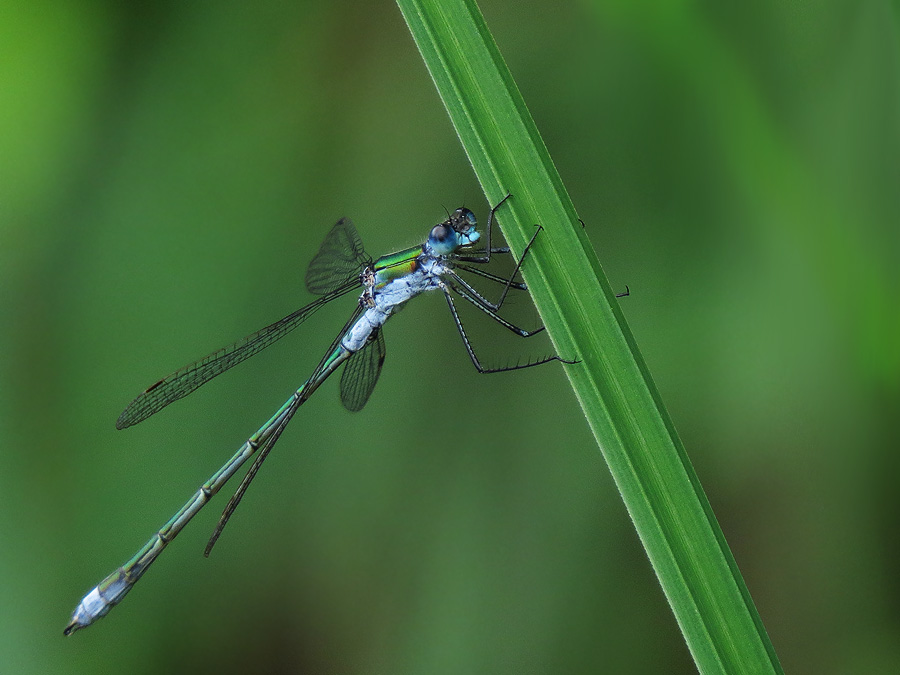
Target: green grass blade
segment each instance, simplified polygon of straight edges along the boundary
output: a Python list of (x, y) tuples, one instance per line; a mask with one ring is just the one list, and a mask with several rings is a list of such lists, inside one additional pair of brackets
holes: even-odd
[(534, 301), (558, 353), (580, 361), (564, 367), (695, 660), (701, 673), (782, 673), (780, 665), (727, 544), (608, 283), (534, 123), (474, 0), (397, 0), (403, 14), (490, 203), (497, 204), (509, 191), (513, 196), (498, 213), (498, 222), (514, 251), (520, 254), (538, 222), (544, 227), (522, 271)]

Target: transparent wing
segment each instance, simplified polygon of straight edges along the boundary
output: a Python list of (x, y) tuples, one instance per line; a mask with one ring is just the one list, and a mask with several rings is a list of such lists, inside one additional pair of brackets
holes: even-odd
[(328, 302), (359, 287), (359, 279), (355, 277), (351, 281), (332, 289), (329, 293), (278, 321), (242, 339), (174, 372), (151, 386), (132, 401), (116, 421), (117, 429), (123, 429), (142, 421), (171, 403), (189, 394), (208, 381), (272, 344), (293, 330)]
[(227, 504), (208, 542), (203, 555), (208, 557), (225, 527), (244, 496), (250, 484), (255, 477), (265, 459), (280, 437), (292, 417), (302, 402), (296, 399), (292, 406), (288, 409), (287, 413), (269, 437), (259, 449), (259, 454), (242, 480), (239, 486)]
[[(259, 447), (259, 453), (234, 494), (227, 504), (217, 525), (206, 547), (204, 555), (208, 556), (234, 512), (243, 498), (265, 459), (279, 438), (287, 424), (300, 406), (305, 402), (310, 393), (306, 393), (292, 399), (290, 406), (267, 439)], [(359, 304), (344, 327), (335, 338), (311, 376), (303, 386), (302, 391), (307, 392), (310, 385), (325, 380), (319, 380), (324, 365), (340, 344), (347, 330), (358, 320), (363, 309)]]
[(350, 218), (342, 218), (332, 228), (322, 243), (318, 252), (309, 265), (306, 275), (306, 285), (309, 292), (320, 295), (326, 294), (358, 277), (363, 268), (372, 262), (372, 258), (365, 253), (361, 240)]
[(352, 412), (356, 412), (362, 409), (368, 400), (378, 380), (386, 354), (383, 330), (378, 330), (374, 337), (359, 351), (349, 358), (344, 368), (340, 383), (340, 395), (343, 405)]

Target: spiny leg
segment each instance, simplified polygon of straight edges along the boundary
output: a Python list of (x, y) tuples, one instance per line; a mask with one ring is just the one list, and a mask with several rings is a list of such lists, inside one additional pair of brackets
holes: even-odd
[[(630, 289), (626, 283), (626, 288), (625, 292), (616, 294), (615, 297), (618, 298), (626, 297), (630, 295)], [(586, 227), (584, 221), (579, 217), (578, 219), (583, 229)]]
[[(576, 363), (573, 361), (566, 361), (557, 355), (546, 357), (536, 361), (497, 368), (487, 368), (482, 365), (475, 352), (470, 342), (458, 313), (457, 309), (448, 288), (444, 287), (443, 290), (456, 325), (468, 354), (478, 372), (484, 374), (517, 370), (539, 365), (553, 361), (560, 361), (564, 363)], [(534, 332), (529, 332), (514, 326), (500, 317), (483, 308), (481, 309), (504, 325), (523, 337), (528, 337), (543, 330), (543, 327)], [(468, 297), (461, 293), (464, 297)]]
[[(457, 264), (455, 267), (469, 273), (471, 273), (501, 284), (507, 284), (509, 280), (507, 278), (492, 274), (478, 268), (463, 264)], [(527, 291), (527, 285), (523, 282), (514, 282), (509, 284), (511, 289)], [(630, 293), (630, 288), (626, 283), (626, 288), (624, 292), (618, 293), (614, 296), (617, 298), (629, 297)], [(494, 249), (495, 254), (498, 249)], [(508, 249), (504, 252), (509, 252)]]
[[(507, 284), (509, 280), (505, 277), (493, 274), (472, 266), (463, 264), (456, 264), (456, 268), (476, 275), (501, 284)], [(518, 290), (527, 290), (527, 285), (522, 282), (510, 282), (510, 288)]]
[(525, 259), (536, 239), (539, 232), (543, 229), (539, 224), (534, 234), (526, 246), (520, 258), (508, 279), (505, 281), (505, 285), (499, 300), (495, 303), (489, 302), (456, 273), (451, 271), (451, 275), (470, 293), (481, 300), (486, 307), (496, 311), (500, 309), (509, 291), (513, 286), (515, 277), (518, 273)]
[[(487, 233), (488, 246), (486, 250), (487, 255), (473, 258), (462, 256), (455, 258), (456, 260), (483, 264), (491, 261), (491, 254), (511, 254), (509, 246), (494, 248), (490, 246), (490, 235), (492, 219), (495, 212), (512, 194), (508, 193), (490, 212), (486, 229)], [(527, 290), (526, 284), (512, 281), (515, 271), (508, 280), (468, 265), (458, 264), (458, 268), (493, 281), (507, 284), (508, 288), (513, 288), (519, 290)], [(522, 258), (517, 265), (516, 270), (520, 267), (536, 235), (535, 234), (523, 253)], [(631, 294), (629, 287), (626, 283), (626, 290), (614, 296), (618, 298), (627, 297)], [(585, 223), (579, 217), (579, 221), (584, 229)], [(538, 232), (543, 226), (538, 226)], [(502, 303), (502, 298), (497, 307)]]
[(492, 224), (495, 213), (500, 207), (504, 203), (512, 196), (510, 192), (502, 199), (490, 210), (486, 226), (486, 243), (485, 250), (481, 255), (475, 256), (461, 256), (454, 258), (463, 262), (490, 263), (492, 253), (508, 253), (510, 248), (506, 247), (495, 249), (491, 247), (491, 240)]
[[(471, 297), (467, 296), (456, 287), (453, 289), (471, 301), (475, 298), (479, 301), (475, 304), (497, 311), (500, 309), (510, 289), (527, 290), (527, 285), (523, 282), (515, 282), (514, 280), (537, 237), (538, 233), (544, 228), (540, 225), (536, 225), (536, 230), (526, 247), (510, 276), (506, 279), (469, 265), (457, 264), (457, 268), (483, 277), (495, 282), (505, 284), (499, 300), (495, 303), (491, 303), (464, 279), (453, 271), (449, 272), (452, 277)], [(454, 260), (466, 260), (483, 264), (490, 261), (490, 256), (476, 260), (460, 256)], [(631, 292), (627, 284), (624, 293), (617, 293), (615, 297), (620, 298), (629, 296)], [(491, 212), (491, 216), (502, 203), (512, 195), (508, 194)], [(487, 249), (492, 252), (500, 252), (502, 249)], [(510, 249), (506, 248), (502, 252), (508, 253)]]
[(530, 331), (517, 326), (501, 316), (494, 310), (489, 305), (486, 301), (477, 294), (473, 295), (468, 292), (465, 288), (460, 288), (449, 280), (445, 285), (444, 291), (451, 290), (474, 305), (478, 309), (486, 314), (495, 321), (519, 336), (527, 338), (542, 332), (545, 330), (544, 325), (538, 328)]

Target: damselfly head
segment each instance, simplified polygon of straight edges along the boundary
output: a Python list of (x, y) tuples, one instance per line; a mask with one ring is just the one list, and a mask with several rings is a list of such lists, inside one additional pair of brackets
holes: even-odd
[(449, 225), (449, 221), (436, 225), (432, 230), (428, 238), (427, 245), (435, 255), (448, 255), (454, 252), (459, 246), (457, 232)]
[(447, 220), (435, 226), (429, 235), (428, 244), (435, 255), (447, 255), (451, 254), (461, 247), (473, 245), (480, 238), (480, 234), (476, 231), (477, 221), (475, 215), (468, 209), (462, 207), (453, 212)]
[(466, 234), (476, 229), (477, 225), (477, 221), (476, 217), (472, 211), (464, 207), (460, 207), (451, 215), (447, 223), (452, 226), (454, 230), (461, 234)]

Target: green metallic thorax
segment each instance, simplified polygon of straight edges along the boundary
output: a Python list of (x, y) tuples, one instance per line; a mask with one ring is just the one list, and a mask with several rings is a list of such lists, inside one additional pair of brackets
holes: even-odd
[(418, 265), (417, 259), (423, 252), (422, 246), (419, 245), (378, 258), (374, 263), (375, 279), (375, 289), (380, 289), (394, 279), (405, 276), (415, 271)]

